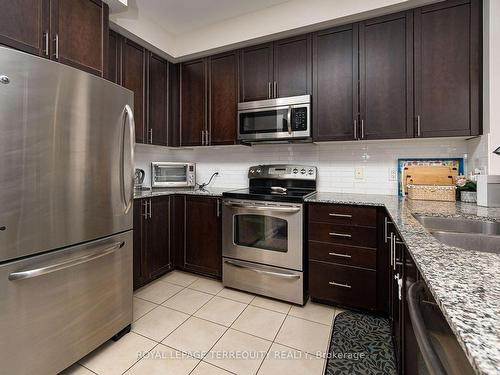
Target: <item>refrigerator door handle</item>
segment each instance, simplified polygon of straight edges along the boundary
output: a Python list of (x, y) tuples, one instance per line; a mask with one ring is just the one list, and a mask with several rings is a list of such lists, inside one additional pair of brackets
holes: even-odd
[(61, 270), (94, 260), (96, 259), (112, 253), (125, 245), (125, 242), (121, 241), (105, 247), (94, 252), (77, 258), (64, 261), (47, 266), (32, 269), (23, 271), (14, 272), (8, 275), (8, 280), (13, 281), (27, 279), (43, 275)]
[(131, 161), (131, 165), (134, 166), (134, 149), (135, 125), (134, 118), (132, 110), (128, 104), (124, 108), (124, 112), (125, 118), (122, 137), (122, 149), (120, 161), (121, 163), (120, 175), (121, 185), (121, 193), (125, 209), (123, 210), (126, 214), (130, 209), (132, 205), (133, 199), (133, 191), (134, 169), (130, 167), (130, 176), (128, 176), (130, 184), (130, 192), (128, 198), (125, 189), (126, 184), (125, 157), (125, 149), (126, 131), (128, 127), (129, 131), (130, 140), (129, 149)]

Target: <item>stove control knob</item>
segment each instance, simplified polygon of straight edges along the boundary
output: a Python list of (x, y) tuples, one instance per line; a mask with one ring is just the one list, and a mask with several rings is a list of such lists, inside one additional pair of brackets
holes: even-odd
[(305, 174), (306, 172), (306, 170), (305, 169), (301, 169), (301, 174)]
[(259, 174), (261, 173), (261, 169), (260, 168), (256, 170), (256, 173)]
[(296, 168), (294, 168), (293, 171), (294, 174), (297, 174), (298, 173), (298, 169)]
[(250, 173), (253, 174), (255, 173), (255, 170), (254, 169), (250, 169)]
[(309, 175), (313, 175), (314, 174), (314, 170), (313, 169), (309, 169), (308, 172)]

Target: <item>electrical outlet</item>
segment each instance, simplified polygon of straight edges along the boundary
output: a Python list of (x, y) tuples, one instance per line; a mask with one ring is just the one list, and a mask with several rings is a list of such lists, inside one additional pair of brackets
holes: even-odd
[(360, 180), (364, 179), (364, 172), (363, 167), (355, 167), (354, 175), (355, 179)]
[(396, 181), (397, 179), (397, 173), (396, 168), (390, 168), (389, 171), (389, 181)]

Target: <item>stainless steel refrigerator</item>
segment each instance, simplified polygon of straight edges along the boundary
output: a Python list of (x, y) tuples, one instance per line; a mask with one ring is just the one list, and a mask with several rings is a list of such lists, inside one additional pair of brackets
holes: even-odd
[(128, 90), (100, 78), (61, 64), (6, 48), (0, 47), (0, 374), (55, 374), (75, 362), (129, 325), (132, 320), (132, 226), (134, 124), (132, 111), (133, 94)]

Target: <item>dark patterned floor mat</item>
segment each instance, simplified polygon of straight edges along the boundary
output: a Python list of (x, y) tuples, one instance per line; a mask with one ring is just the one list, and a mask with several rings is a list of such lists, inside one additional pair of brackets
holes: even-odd
[(391, 335), (391, 327), (388, 319), (355, 312), (346, 311), (341, 313), (336, 316), (329, 350), (329, 356), (325, 372), (326, 375), (396, 375), (396, 367), (394, 351)]

